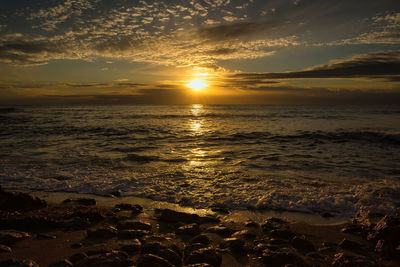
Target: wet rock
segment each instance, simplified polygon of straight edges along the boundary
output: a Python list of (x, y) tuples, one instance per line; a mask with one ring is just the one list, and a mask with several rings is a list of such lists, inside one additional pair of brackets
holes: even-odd
[(141, 251), (142, 254), (150, 254), (158, 256), (166, 260), (170, 263), (175, 266), (181, 266), (182, 264), (182, 260), (179, 254), (178, 254), (173, 250), (164, 246), (160, 243), (156, 242), (152, 243), (151, 243), (143, 245)]
[(132, 211), (132, 213), (137, 214), (139, 214), (143, 212), (143, 207), (137, 204), (131, 205), (133, 204), (125, 203), (121, 203), (116, 205), (115, 204), (115, 208), (122, 210), (125, 210)]
[(194, 223), (192, 224), (190, 224), (179, 227), (176, 231), (176, 234), (181, 235), (197, 235), (201, 233), (200, 228), (198, 224)]
[(239, 251), (243, 250), (244, 244), (246, 243), (242, 240), (237, 238), (226, 238), (221, 242), (220, 247), (222, 249), (228, 248), (234, 251)]
[(88, 255), (84, 252), (80, 252), (82, 253), (77, 253), (72, 255), (71, 257), (70, 255), (69, 261), (73, 263), (74, 264), (84, 259), (88, 258)]
[(213, 207), (210, 209), (214, 212), (222, 213), (225, 214), (229, 214), (229, 210), (225, 208), (221, 207)]
[(89, 198), (79, 198), (75, 200), (74, 200), (77, 204), (85, 206), (94, 206), (98, 203), (97, 202), (95, 199)]
[(87, 231), (87, 235), (89, 238), (100, 239), (109, 239), (114, 237), (117, 236), (118, 231), (117, 230), (117, 229), (111, 226), (108, 226), (108, 227), (96, 229), (97, 230), (89, 230)]
[(104, 249), (104, 248), (102, 249), (98, 249), (85, 251), (87, 252), (85, 253), (89, 256), (91, 256), (103, 254), (108, 254), (113, 253), (113, 250), (109, 249)]
[(133, 265), (135, 263), (131, 260), (130, 260), (127, 253), (119, 251), (112, 251), (112, 252), (101, 254), (90, 256), (82, 260), (77, 262), (74, 266), (81, 267), (98, 267), (102, 266), (113, 267), (129, 267)]
[(253, 253), (260, 256), (263, 254), (264, 250), (268, 249), (268, 244), (264, 243), (258, 243), (260, 244), (256, 244), (252, 249)]
[(0, 244), (4, 244), (7, 245), (15, 243), (15, 242), (24, 240), (30, 237), (30, 236), (28, 233), (19, 231), (11, 230), (3, 230), (1, 231), (0, 232)]
[(71, 248), (75, 248), (74, 249), (83, 247), (83, 244), (81, 243), (74, 243), (70, 245)]
[(300, 236), (302, 237), (294, 237), (291, 241), (292, 246), (298, 250), (301, 251), (307, 251), (305, 252), (315, 251), (315, 247), (314, 246), (310, 241), (305, 238), (305, 236)]
[(70, 261), (66, 259), (63, 260), (49, 265), (49, 267), (68, 267), (73, 266), (73, 263)]
[(231, 234), (235, 231), (224, 226), (214, 226), (205, 230), (206, 233), (214, 233), (220, 236), (227, 237), (231, 235)]
[(156, 255), (150, 254), (144, 254), (146, 255), (141, 255), (138, 260), (137, 265), (139, 267), (150, 267), (148, 266), (157, 267), (173, 267), (173, 265), (163, 258)]
[(249, 239), (253, 239), (257, 237), (257, 231), (254, 229), (249, 228), (251, 229), (247, 229), (239, 231), (238, 231), (232, 234), (232, 237), (241, 238)]
[(251, 228), (259, 228), (260, 226), (261, 225), (256, 222), (252, 221), (247, 221), (249, 222), (246, 222), (245, 226)]
[(320, 253), (316, 252), (310, 252), (306, 254), (306, 256), (314, 259), (325, 260), (326, 260), (326, 256)]
[(141, 243), (138, 239), (131, 239), (128, 244), (125, 244), (121, 246), (121, 250), (126, 252), (129, 253), (127, 254), (136, 252), (140, 250), (142, 244)]
[(63, 222), (64, 226), (64, 227), (72, 229), (85, 229), (90, 227), (91, 226), (91, 222), (86, 218), (74, 217), (70, 219)]
[(121, 190), (115, 190), (117, 191), (113, 191), (107, 194), (107, 196), (114, 197), (121, 197), (122, 193)]
[(16, 192), (17, 193), (11, 192), (5, 192), (0, 186), (0, 210), (11, 211), (21, 211), (21, 212), (34, 210), (43, 208), (47, 206), (47, 202), (41, 199), (36, 197), (29, 194)]
[(93, 207), (80, 207), (78, 210), (74, 211), (74, 213), (70, 216), (73, 217), (78, 217), (84, 219), (88, 219), (91, 224), (94, 224), (99, 222), (103, 220), (109, 216), (110, 217), (115, 214), (111, 213), (107, 214), (105, 214), (105, 212), (100, 209)]
[(271, 237), (275, 238), (284, 239), (292, 239), (295, 235), (296, 234), (290, 231), (291, 230), (283, 229), (275, 229), (277, 230), (272, 230), (270, 233)]
[(339, 247), (346, 250), (358, 250), (362, 249), (362, 245), (354, 241), (346, 239), (344, 239), (339, 243)]
[(272, 217), (272, 218), (267, 219), (261, 226), (264, 232), (269, 232), (272, 230), (279, 229), (284, 225), (288, 223), (287, 221), (277, 218)]
[(57, 237), (57, 236), (49, 234), (38, 234), (37, 237), (39, 239), (45, 240), (48, 239), (46, 240), (56, 239)]
[(140, 238), (150, 234), (150, 232), (149, 231), (139, 230), (132, 230), (126, 229), (128, 230), (122, 230), (118, 232), (118, 237), (122, 239), (129, 239)]
[(200, 216), (196, 214), (187, 213), (183, 212), (180, 212), (169, 209), (157, 209), (156, 211), (157, 217), (159, 220), (169, 222), (173, 222), (194, 223), (200, 224), (207, 223), (218, 223), (219, 219), (215, 217), (209, 216)]
[(7, 259), (9, 260), (0, 261), (0, 266), (9, 267), (39, 267), (39, 266), (35, 261), (28, 259), (21, 260), (13, 259)]
[(12, 249), (9, 247), (5, 245), (0, 244), (0, 253), (7, 253), (12, 252)]
[(341, 232), (346, 233), (357, 235), (361, 234), (363, 231), (360, 225), (352, 223), (350, 224), (346, 224), (341, 230)]
[(361, 229), (368, 230), (375, 226), (385, 215), (385, 214), (378, 212), (374, 212), (370, 210), (366, 209), (360, 209), (357, 213), (353, 219), (353, 223), (360, 225)]
[(205, 263), (196, 263), (198, 264), (193, 264), (185, 265), (185, 267), (212, 267), (212, 265)]
[(362, 256), (358, 256), (342, 253), (338, 253), (334, 255), (334, 258), (332, 262), (332, 266), (339, 267), (346, 267), (350, 266), (361, 267), (366, 267), (379, 266), (374, 262), (369, 260)]
[(188, 242), (192, 244), (198, 243), (201, 244), (208, 245), (212, 242), (211, 241), (209, 237), (203, 234), (199, 234), (201, 235), (198, 235), (193, 238)]
[(131, 229), (132, 230), (143, 230), (150, 231), (152, 228), (151, 224), (138, 221), (123, 221), (119, 223), (118, 222), (117, 228), (121, 230)]
[(64, 200), (63, 199), (62, 204), (64, 204), (72, 203), (74, 201), (70, 198), (68, 198)]
[(209, 246), (208, 244), (194, 243), (192, 244), (190, 244), (186, 245), (184, 251), (185, 259), (194, 251), (204, 248), (209, 248)]
[(193, 251), (193, 252), (188, 256), (186, 264), (190, 264), (205, 263), (212, 265), (210, 266), (218, 267), (220, 266), (222, 262), (222, 258), (220, 254), (217, 253), (214, 249), (210, 248), (203, 248), (201, 249)]
[(262, 260), (265, 265), (270, 266), (285, 266), (286, 264), (303, 265), (303, 260), (297, 255), (293, 253), (287, 252), (264, 250), (264, 251), (262, 255)]
[(273, 238), (269, 240), (269, 244), (277, 246), (286, 246), (289, 242), (288, 240), (282, 239), (277, 239)]

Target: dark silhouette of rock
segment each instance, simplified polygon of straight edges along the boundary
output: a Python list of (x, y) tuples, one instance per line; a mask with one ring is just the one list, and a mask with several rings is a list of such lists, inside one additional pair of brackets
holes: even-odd
[(300, 236), (302, 237), (294, 237), (291, 241), (292, 246), (298, 250), (300, 251), (304, 251), (308, 252), (315, 251), (315, 247), (314, 246), (310, 241), (305, 238), (305, 236)]
[(201, 234), (199, 235), (198, 235), (193, 238), (188, 242), (192, 244), (193, 244), (197, 243), (207, 245), (209, 245), (211, 242), (210, 238), (207, 235)]
[(40, 230), (44, 229), (46, 230), (60, 227), (64, 224), (61, 220), (44, 215), (38, 214), (37, 215), (21, 216), (8, 216), (4, 218), (0, 218), (0, 229), (12, 229), (25, 231)]
[(242, 238), (249, 239), (253, 239), (257, 237), (258, 232), (257, 230), (253, 228), (248, 228), (250, 229), (246, 229), (238, 231), (232, 234), (232, 237)]
[(150, 231), (152, 228), (151, 224), (138, 221), (123, 221), (119, 223), (118, 222), (117, 228), (121, 230), (131, 229), (132, 230), (143, 230)]
[(296, 234), (290, 231), (291, 230), (283, 229), (275, 229), (277, 230), (272, 230), (270, 233), (271, 237), (275, 238), (284, 239), (290, 239), (294, 237), (295, 235)]
[(156, 255), (150, 254), (144, 254), (146, 255), (141, 255), (138, 260), (137, 265), (139, 267), (151, 267), (149, 266), (156, 267), (173, 267), (173, 265), (163, 258)]
[(111, 226), (108, 226), (108, 227), (96, 229), (94, 230), (89, 230), (87, 231), (87, 235), (89, 238), (100, 239), (107, 239), (112, 238), (116, 236), (118, 232), (117, 229)]
[(339, 247), (346, 250), (358, 250), (362, 249), (362, 245), (354, 241), (348, 239), (344, 239), (339, 243)]
[(126, 252), (129, 253), (127, 254), (136, 252), (140, 250), (142, 245), (140, 241), (137, 239), (131, 239), (128, 244), (125, 244), (121, 246), (121, 250)]
[(225, 208), (221, 207), (213, 207), (210, 209), (214, 212), (222, 213), (225, 214), (229, 214), (229, 210)]
[(231, 234), (235, 231), (224, 226), (218, 225), (220, 226), (214, 226), (210, 227), (205, 230), (206, 233), (214, 233), (218, 235), (223, 237), (227, 237), (231, 235)]
[(122, 239), (129, 239), (140, 238), (150, 234), (150, 232), (149, 231), (139, 230), (132, 230), (128, 229), (126, 230), (122, 230), (118, 232), (118, 237)]
[(162, 221), (171, 222), (195, 223), (199, 224), (208, 223), (218, 223), (219, 219), (215, 217), (209, 216), (200, 216), (196, 214), (187, 213), (183, 212), (180, 212), (169, 209), (157, 209), (156, 212), (158, 219)]
[(80, 248), (84, 245), (81, 243), (74, 243), (70, 245), (70, 247), (76, 249), (76, 248)]
[(36, 197), (29, 194), (17, 192), (5, 192), (0, 185), (0, 210), (11, 211), (18, 211), (22, 212), (40, 209), (46, 207), (47, 207), (47, 202), (41, 199)]
[(63, 260), (49, 265), (49, 267), (68, 267), (73, 266), (73, 263), (70, 261), (66, 259)]
[(12, 249), (9, 247), (5, 245), (0, 244), (0, 253), (7, 253), (12, 252)]
[(231, 249), (233, 251), (239, 251), (243, 250), (244, 244), (246, 243), (242, 240), (237, 238), (226, 238), (221, 242), (220, 247), (222, 249), (228, 248)]
[(187, 260), (186, 264), (190, 264), (205, 263), (212, 265), (210, 266), (218, 267), (222, 264), (222, 259), (221, 255), (216, 252), (215, 249), (209, 248), (202, 248), (191, 252), (191, 253), (187, 258)]
[(0, 266), (9, 267), (39, 267), (39, 266), (35, 261), (28, 259), (21, 260), (13, 259), (7, 259), (9, 260), (0, 261)]
[(72, 218), (67, 220), (63, 223), (65, 228), (76, 229), (85, 229), (90, 227), (91, 225), (91, 224), (90, 220), (86, 218), (74, 217)]
[(79, 198), (75, 200), (76, 203), (80, 205), (89, 206), (93, 206), (97, 204), (97, 201), (95, 199), (87, 198)]
[(192, 224), (190, 224), (179, 227), (176, 231), (176, 234), (183, 235), (197, 235), (201, 232), (198, 224), (194, 223)]
[(339, 253), (335, 254), (331, 265), (337, 267), (345, 267), (349, 266), (360, 267), (367, 267), (380, 266), (376, 264), (376, 262), (371, 261), (362, 256), (357, 256), (344, 253)]
[(166, 260), (170, 263), (175, 266), (181, 266), (182, 264), (182, 260), (180, 255), (173, 250), (169, 248), (165, 247), (165, 246), (158, 242), (152, 242), (154, 243), (149, 243), (142, 246), (141, 253), (144, 254), (150, 254), (158, 256)]
[(69, 261), (73, 263), (74, 264), (84, 259), (88, 258), (88, 255), (84, 252), (80, 252), (82, 253), (77, 253), (72, 255), (71, 257), (70, 255)]
[(14, 230), (4, 230), (0, 231), (0, 244), (4, 244), (7, 245), (15, 243), (15, 242), (24, 240), (30, 237), (30, 236), (28, 233)]
[(143, 207), (137, 204), (133, 205), (128, 203), (122, 203), (115, 205), (115, 209), (126, 210), (132, 211), (132, 214), (135, 215), (139, 214), (143, 212)]
[(288, 223), (287, 221), (277, 218), (273, 217), (268, 219), (263, 223), (262, 222), (261, 226), (264, 232), (269, 232), (272, 230), (279, 229), (284, 225)]
[(286, 264), (303, 265), (303, 260), (297, 255), (293, 253), (287, 252), (264, 250), (262, 256), (263, 263), (267, 266), (285, 266)]
[(246, 222), (245, 226), (251, 228), (259, 228), (260, 226), (261, 225), (256, 222), (252, 221), (247, 221), (249, 222)]
[(81, 267), (98, 267), (102, 266), (113, 267), (129, 267), (133, 265), (135, 263), (131, 260), (130, 260), (127, 253), (119, 251), (112, 251), (112, 252), (90, 256), (82, 260), (77, 262), (74, 266)]

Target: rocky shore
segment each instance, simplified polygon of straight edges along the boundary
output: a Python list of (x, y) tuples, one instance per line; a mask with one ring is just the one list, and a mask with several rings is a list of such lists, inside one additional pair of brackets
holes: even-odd
[[(198, 212), (190, 213), (167, 208), (147, 209), (136, 203), (120, 203), (112, 207), (103, 207), (97, 204), (96, 199), (86, 198), (66, 199), (60, 203), (50, 203), (26, 193), (7, 192), (0, 188), (0, 266), (140, 266), (230, 266), (400, 266), (400, 210), (392, 214), (376, 214), (366, 211), (360, 211), (350, 223), (338, 225), (313, 225), (271, 217), (262, 222), (249, 221), (241, 223), (225, 219), (222, 215), (230, 211), (223, 209), (216, 209), (206, 214)], [(118, 198), (118, 193), (109, 196)]]

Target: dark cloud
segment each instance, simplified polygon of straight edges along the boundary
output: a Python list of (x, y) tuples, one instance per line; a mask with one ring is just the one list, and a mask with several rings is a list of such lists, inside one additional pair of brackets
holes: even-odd
[(222, 41), (226, 40), (250, 35), (258, 31), (262, 28), (260, 24), (253, 22), (241, 22), (237, 23), (214, 26), (202, 28), (198, 30), (198, 35), (203, 39), (211, 41)]
[(254, 81), (256, 79), (260, 80), (277, 79), (327, 78), (369, 78), (373, 79), (380, 78), (384, 78), (391, 80), (395, 77), (400, 75), (400, 50), (396, 50), (392, 51), (383, 51), (374, 53), (358, 55), (351, 58), (339, 61), (333, 61), (331, 64), (313, 67), (302, 71), (297, 71), (278, 73), (240, 73), (231, 75), (230, 77), (236, 79), (250, 80)]

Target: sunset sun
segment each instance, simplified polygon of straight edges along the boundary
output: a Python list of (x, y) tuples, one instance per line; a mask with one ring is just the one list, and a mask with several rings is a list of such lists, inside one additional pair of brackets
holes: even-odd
[(209, 85), (202, 80), (194, 80), (189, 83), (185, 85), (189, 87), (189, 88), (193, 88), (192, 89), (197, 91), (198, 90), (202, 89), (208, 86)]

